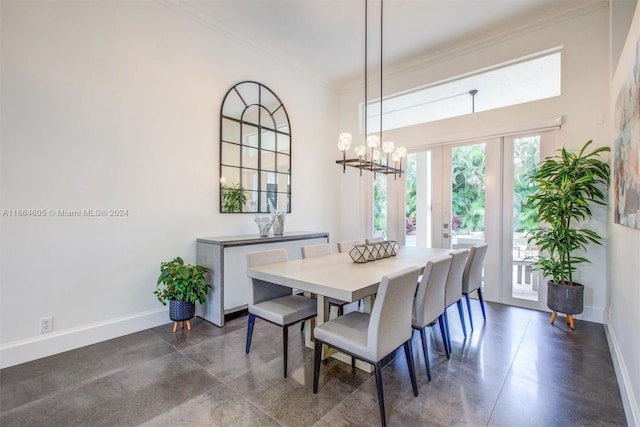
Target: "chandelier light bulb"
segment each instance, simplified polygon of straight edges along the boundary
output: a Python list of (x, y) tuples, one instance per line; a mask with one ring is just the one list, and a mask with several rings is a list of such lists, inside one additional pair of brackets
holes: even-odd
[(398, 154), (394, 152), (391, 156), (392, 161), (395, 163), (396, 163), (400, 162), (401, 158)]
[(382, 144), (382, 151), (386, 154), (390, 154), (394, 152), (395, 146), (394, 142), (390, 141), (384, 141)]
[(345, 152), (350, 148), (352, 139), (352, 135), (348, 132), (344, 132), (339, 135), (338, 142), (338, 147), (340, 151), (344, 153)]
[(366, 147), (363, 145), (359, 145), (354, 148), (354, 149), (356, 156), (361, 159), (365, 156), (366, 151)]
[(399, 158), (403, 158), (406, 157), (407, 153), (407, 149), (404, 147), (398, 147), (395, 151), (395, 155), (396, 153)]
[(220, 183), (223, 184), (226, 182), (226, 177), (222, 176), (220, 178)]
[(366, 140), (367, 146), (370, 148), (376, 148), (379, 146), (380, 142), (379, 137), (376, 135), (369, 135)]
[(380, 160), (381, 154), (379, 150), (375, 149), (374, 148), (372, 155), (372, 159), (374, 162), (378, 162)]

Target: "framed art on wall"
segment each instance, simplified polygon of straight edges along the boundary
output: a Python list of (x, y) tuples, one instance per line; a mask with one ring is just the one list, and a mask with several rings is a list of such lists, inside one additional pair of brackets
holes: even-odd
[(640, 39), (636, 44), (635, 54), (632, 63), (628, 65), (628, 70), (620, 89), (615, 105), (614, 177), (614, 223), (640, 230), (640, 172), (639, 167), (640, 145)]

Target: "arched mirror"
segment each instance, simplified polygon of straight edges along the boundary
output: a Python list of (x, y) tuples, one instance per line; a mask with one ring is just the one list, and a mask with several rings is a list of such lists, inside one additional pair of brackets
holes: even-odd
[(220, 117), (220, 213), (269, 213), (271, 207), (291, 213), (291, 135), (289, 119), (285, 108), (281, 101), (269, 88), (257, 82), (245, 81), (234, 85), (226, 94), (223, 100)]

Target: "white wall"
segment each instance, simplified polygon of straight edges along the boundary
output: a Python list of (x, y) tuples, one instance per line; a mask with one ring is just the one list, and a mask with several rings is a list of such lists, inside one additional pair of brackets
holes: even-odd
[[(385, 76), (385, 93), (390, 94), (433, 83), (544, 50), (562, 46), (562, 95), (558, 97), (385, 132), (386, 138), (410, 149), (440, 143), (490, 135), (508, 129), (526, 130), (549, 118), (563, 116), (565, 122), (556, 139), (557, 147), (578, 148), (591, 138), (597, 146), (608, 145), (610, 141), (607, 123), (609, 111), (609, 33), (607, 4), (603, 3), (585, 10), (577, 16), (552, 19), (532, 28), (520, 28), (516, 32), (482, 43), (472, 42), (430, 61), (426, 60), (411, 67), (396, 68), (395, 72)], [(606, 247), (589, 248), (589, 256), (593, 263), (576, 276), (576, 280), (587, 285), (585, 296), (585, 311), (579, 318), (604, 323), (605, 316), (607, 280), (606, 271)], [(362, 88), (350, 87), (343, 91), (341, 102), (342, 129), (357, 133), (357, 109), (353, 106), (363, 101)], [(358, 216), (347, 214), (360, 210), (357, 198), (343, 196), (341, 202), (342, 216), (341, 231), (358, 228)], [(601, 209), (595, 213), (595, 218), (591, 226), (607, 239), (607, 210)], [(358, 174), (352, 172), (342, 185), (353, 190), (357, 186)]]
[[(168, 322), (167, 313), (153, 295), (160, 262), (180, 255), (190, 262), (195, 261), (195, 238), (257, 232), (252, 215), (218, 214), (219, 109), (226, 90), (245, 78), (267, 84), (283, 101), (290, 116), (293, 140), (292, 212), (287, 218), (287, 230), (334, 231), (336, 175), (330, 174), (334, 154), (325, 141), (334, 141), (337, 130), (335, 113), (336, 91), (308, 74), (229, 37), (211, 25), (174, 6), (153, 2), (1, 2), (1, 110), (2, 114), (1, 209), (45, 209), (46, 217), (1, 217), (1, 273), (0, 358), (2, 367)], [(127, 209), (127, 217), (56, 217), (49, 210), (110, 209)], [(39, 336), (39, 318), (54, 315), (54, 333)]]
[[(610, 343), (629, 425), (640, 425), (640, 356), (640, 335), (637, 328), (640, 323), (640, 258), (638, 254), (640, 246), (640, 231), (614, 224), (613, 221), (615, 206), (610, 206), (609, 280), (610, 284), (608, 295), (609, 316), (607, 324)], [(632, 66), (638, 67), (636, 60), (636, 48), (640, 35), (640, 9), (636, 8), (625, 45), (623, 50), (611, 84), (611, 114), (614, 118), (613, 110), (625, 78), (628, 78)], [(611, 132), (613, 141), (617, 130), (612, 123)], [(619, 23), (613, 15), (613, 28)], [(610, 194), (611, 201), (615, 190), (612, 186)], [(624, 25), (624, 21), (620, 25)]]

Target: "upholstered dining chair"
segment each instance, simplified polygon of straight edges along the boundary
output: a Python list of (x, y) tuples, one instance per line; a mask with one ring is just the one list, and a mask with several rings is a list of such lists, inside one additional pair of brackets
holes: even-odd
[(304, 246), (301, 247), (301, 253), (303, 258), (307, 258), (319, 256), (330, 255), (332, 252), (331, 247), (329, 243), (325, 243), (321, 244), (317, 244)]
[[(363, 241), (359, 240), (345, 240), (347, 241), (342, 241), (337, 243), (338, 251), (340, 253), (349, 253), (353, 247), (358, 245), (362, 245), (366, 244)], [(361, 299), (359, 300), (358, 301), (358, 309), (362, 308), (363, 300)]]
[[(287, 378), (288, 336), (288, 326), (315, 317), (317, 312), (316, 300), (299, 295), (293, 295), (293, 289), (257, 279), (252, 278), (248, 311), (249, 311), (248, 325), (245, 352), (250, 353), (251, 341), (256, 317), (281, 327), (283, 335), (283, 361), (284, 377)], [(247, 254), (247, 267), (253, 267), (274, 263), (288, 261), (286, 249), (275, 249)]]
[(370, 244), (383, 242), (387, 240), (383, 237), (374, 237), (372, 238), (367, 238), (366, 240), (366, 244)]
[(427, 261), (423, 275), (419, 284), (417, 290), (414, 300), (412, 316), (412, 328), (420, 331), (421, 338), (428, 380), (431, 381), (431, 374), (426, 333), (426, 327), (437, 319), (438, 321), (446, 355), (449, 359), (448, 343), (444, 325), (444, 313), (445, 309), (444, 302), (445, 286), (452, 260), (452, 256), (447, 255)]
[(449, 324), (447, 313), (447, 308), (455, 303), (457, 306), (464, 336), (466, 340), (467, 334), (462, 303), (462, 281), (468, 249), (460, 249), (449, 252), (452, 259), (450, 269), (447, 278), (445, 289), (445, 307), (444, 318), (447, 337), (447, 341), (449, 348), (449, 355), (452, 351)]
[[(302, 245), (301, 250), (302, 258), (308, 258), (312, 257), (328, 255), (332, 253), (331, 246), (327, 243), (319, 244), (303, 246)], [(330, 306), (337, 306), (338, 316), (342, 316), (344, 313), (344, 306), (350, 303), (349, 302), (341, 300), (334, 298), (327, 298)]]
[(342, 241), (337, 243), (338, 251), (340, 253), (349, 253), (352, 248), (357, 245), (361, 245), (365, 243), (359, 240), (345, 240), (347, 241)]
[(469, 294), (476, 290), (482, 311), (483, 319), (486, 320), (486, 315), (484, 303), (481, 290), (482, 282), (483, 267), (486, 254), (488, 248), (488, 244), (483, 244), (479, 245), (475, 245), (470, 248), (463, 274), (462, 281), (462, 292), (466, 300), (471, 331), (474, 329)]
[(322, 345), (325, 344), (374, 365), (381, 425), (386, 426), (382, 376), (382, 360), (403, 345), (411, 380), (414, 396), (418, 396), (418, 392), (411, 343), (411, 309), (419, 270), (415, 267), (411, 267), (382, 278), (371, 314), (352, 312), (315, 327), (313, 392), (317, 394), (322, 353)]

